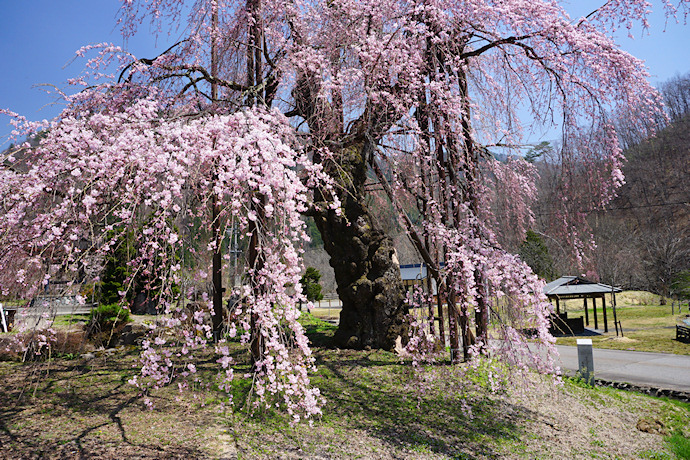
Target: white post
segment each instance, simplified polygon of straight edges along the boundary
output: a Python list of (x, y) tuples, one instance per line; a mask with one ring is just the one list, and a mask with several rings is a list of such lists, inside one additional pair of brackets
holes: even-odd
[(8, 332), (8, 328), (6, 318), (5, 311), (3, 307), (2, 303), (0, 303), (0, 315), (2, 323), (3, 332), (7, 333)]
[(578, 360), (579, 366), (579, 375), (589, 385), (594, 386), (594, 373), (593, 354), (592, 339), (577, 339)]

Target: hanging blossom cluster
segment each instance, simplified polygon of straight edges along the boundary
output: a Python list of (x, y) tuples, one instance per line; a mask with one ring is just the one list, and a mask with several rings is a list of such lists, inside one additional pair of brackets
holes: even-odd
[[(467, 356), (474, 357), (484, 353), (501, 358), (519, 370), (534, 368), (542, 372), (554, 372), (555, 341), (549, 331), (549, 316), (554, 309), (542, 293), (543, 283), (519, 257), (501, 248), (492, 232), (480, 223), (468, 206), (462, 209), (467, 218), (452, 229), (440, 222), (424, 225), (424, 232), (431, 248), (442, 248), (437, 254), (444, 254), (443, 262), (440, 266), (437, 284), (437, 295), (454, 300), (457, 323), (450, 328), (459, 326)], [(482, 321), (484, 315), (483, 322), (495, 325), (490, 331), (478, 332), (474, 339), (467, 330), (474, 330)], [(429, 321), (417, 331), (421, 337), (410, 341), (412, 345), (437, 332), (429, 332)], [(422, 298), (415, 305), (433, 312), (435, 306), (433, 298)], [(546, 353), (535, 353), (536, 348), (543, 348)], [(449, 309), (448, 314), (452, 320), (453, 312)]]
[[(603, 209), (617, 196), (617, 191), (626, 182), (622, 170), (625, 159), (616, 130), (608, 121), (588, 129), (581, 129), (566, 143), (557, 150), (557, 159), (563, 166), (557, 171), (550, 171), (550, 179), (555, 185), (555, 196), (551, 198), (553, 211), (546, 216), (551, 232), (559, 237), (572, 250), (573, 258), (579, 267), (590, 272), (593, 279), (599, 275), (589, 270), (592, 265), (591, 257), (596, 246), (588, 221), (591, 212)], [(646, 135), (651, 137), (654, 133), (650, 130)]]
[(488, 222), (492, 224), (492, 228), (499, 228), (503, 231), (495, 236), (504, 247), (517, 247), (524, 237), (527, 230), (534, 227), (535, 223), (534, 214), (532, 208), (538, 197), (536, 183), (539, 175), (536, 167), (523, 159), (510, 156), (503, 162), (493, 159), (485, 161), (486, 183), (487, 209), (482, 212), (483, 218)]
[(434, 329), (430, 329), (429, 325), (428, 317), (433, 315), (433, 311), (434, 299), (432, 294), (419, 285), (415, 285), (407, 292), (406, 301), (408, 305), (418, 307), (418, 309), (409, 314), (407, 319), (409, 323), (409, 340), (403, 347), (402, 342), (396, 345), (396, 351), (403, 361), (407, 359), (411, 361), (413, 367), (418, 368), (421, 364), (432, 363), (445, 359), (445, 347), (440, 346), (439, 342)]
[[(480, 239), (454, 230), (438, 229), (437, 234), (446, 234), (449, 252), (446, 259), (446, 269), (455, 273), (452, 289), (457, 293), (459, 313), (465, 314), (468, 324), (476, 321), (476, 314), (481, 314), (478, 298), (486, 303), (486, 313), (497, 326), (492, 334), (479, 337), (469, 354), (476, 355), (483, 349), (490, 350), (494, 356), (499, 356), (523, 371), (532, 366), (541, 372), (554, 372), (555, 340), (549, 332), (549, 316), (554, 309), (542, 293), (543, 283), (519, 257)], [(527, 345), (531, 341), (538, 347), (543, 347), (547, 353), (541, 355)]]
[[(314, 365), (299, 318), (298, 303), (305, 300), (300, 292), (301, 246), (308, 238), (300, 215), (309, 205), (309, 187), (330, 187), (328, 178), (300, 152), (292, 130), (279, 112), (254, 109), (227, 115), (167, 115), (160, 101), (145, 97), (115, 111), (73, 113), (68, 111), (44, 133), (38, 147), (24, 149), (12, 168), (1, 169), (0, 245), (5, 249), (0, 257), (0, 289), (5, 293), (21, 289), (29, 297), (49, 281), (47, 266), (57, 264), (74, 275), (100, 262), (115, 249), (125, 231), (134, 232), (137, 251), (128, 265), (131, 272), (121, 293), (123, 303), (137, 278), (148, 280), (147, 288), (154, 289), (163, 315), (143, 345), (141, 375), (131, 382), (143, 388), (159, 387), (195, 373), (195, 353), (209, 347), (212, 336), (208, 318), (213, 312), (205, 292), (202, 302), (190, 302), (194, 292), (179, 292), (184, 273), (178, 255), (184, 250), (197, 254), (214, 248), (214, 242), (199, 248), (200, 235), (211, 233), (211, 202), (219, 203), (223, 232), (233, 223), (241, 234), (255, 233), (262, 265), (249, 268), (253, 285), (242, 287), (232, 294), (241, 299), (226, 326), (227, 336), (216, 345), (222, 389), (230, 390), (233, 363), (226, 340), (250, 341), (250, 330), (263, 337), (263, 360), (255, 364), (255, 392), (258, 403), (283, 406), (297, 420), (319, 414), (321, 402), (318, 390), (310, 385), (307, 373)], [(197, 272), (202, 279), (209, 272), (202, 265)]]

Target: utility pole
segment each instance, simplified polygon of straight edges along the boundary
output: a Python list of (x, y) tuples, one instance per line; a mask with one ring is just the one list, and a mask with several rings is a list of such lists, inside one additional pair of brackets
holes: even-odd
[[(222, 245), (222, 241), (220, 217), (221, 210), (220, 203), (220, 198), (213, 192), (212, 199), (212, 231), (215, 244), (212, 263), (213, 303), (214, 316), (213, 319), (213, 332), (214, 340), (219, 340), (223, 322), (223, 311), (222, 298), (223, 294), (222, 277), (222, 260), (221, 255)], [(212, 0), (211, 62), (211, 74), (212, 78), (211, 87), (211, 104), (215, 105), (218, 99), (218, 86), (216, 80), (218, 72), (217, 47), (218, 23), (218, 16), (219, 0)], [(214, 172), (213, 179), (214, 184), (217, 180), (217, 173)]]

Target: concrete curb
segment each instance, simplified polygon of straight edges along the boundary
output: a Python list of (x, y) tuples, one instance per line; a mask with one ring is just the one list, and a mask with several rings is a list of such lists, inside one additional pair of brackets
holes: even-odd
[(599, 379), (595, 379), (595, 384), (599, 386), (604, 386), (627, 391), (631, 391), (645, 394), (657, 397), (665, 397), (678, 400), (686, 403), (690, 403), (690, 392), (687, 392), (675, 390), (660, 388), (650, 386), (638, 385), (620, 382), (616, 382)]

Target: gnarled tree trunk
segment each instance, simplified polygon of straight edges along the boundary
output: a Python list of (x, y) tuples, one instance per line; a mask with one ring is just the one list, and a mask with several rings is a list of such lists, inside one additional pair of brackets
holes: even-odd
[(324, 246), (330, 257), (330, 265), (334, 268), (338, 294), (343, 304), (338, 329), (335, 335), (335, 346), (360, 349), (367, 347), (393, 349), (397, 338), (401, 336), (403, 343), (407, 340), (407, 320), (408, 308), (403, 298), (404, 291), (397, 258), (392, 239), (376, 226), (375, 222), (366, 205), (363, 190), (367, 169), (366, 157), (362, 143), (343, 150), (339, 156), (337, 165), (330, 165), (332, 176), (338, 179), (342, 187), (338, 193), (342, 204), (340, 215), (331, 209), (315, 215), (315, 221), (324, 241)]

